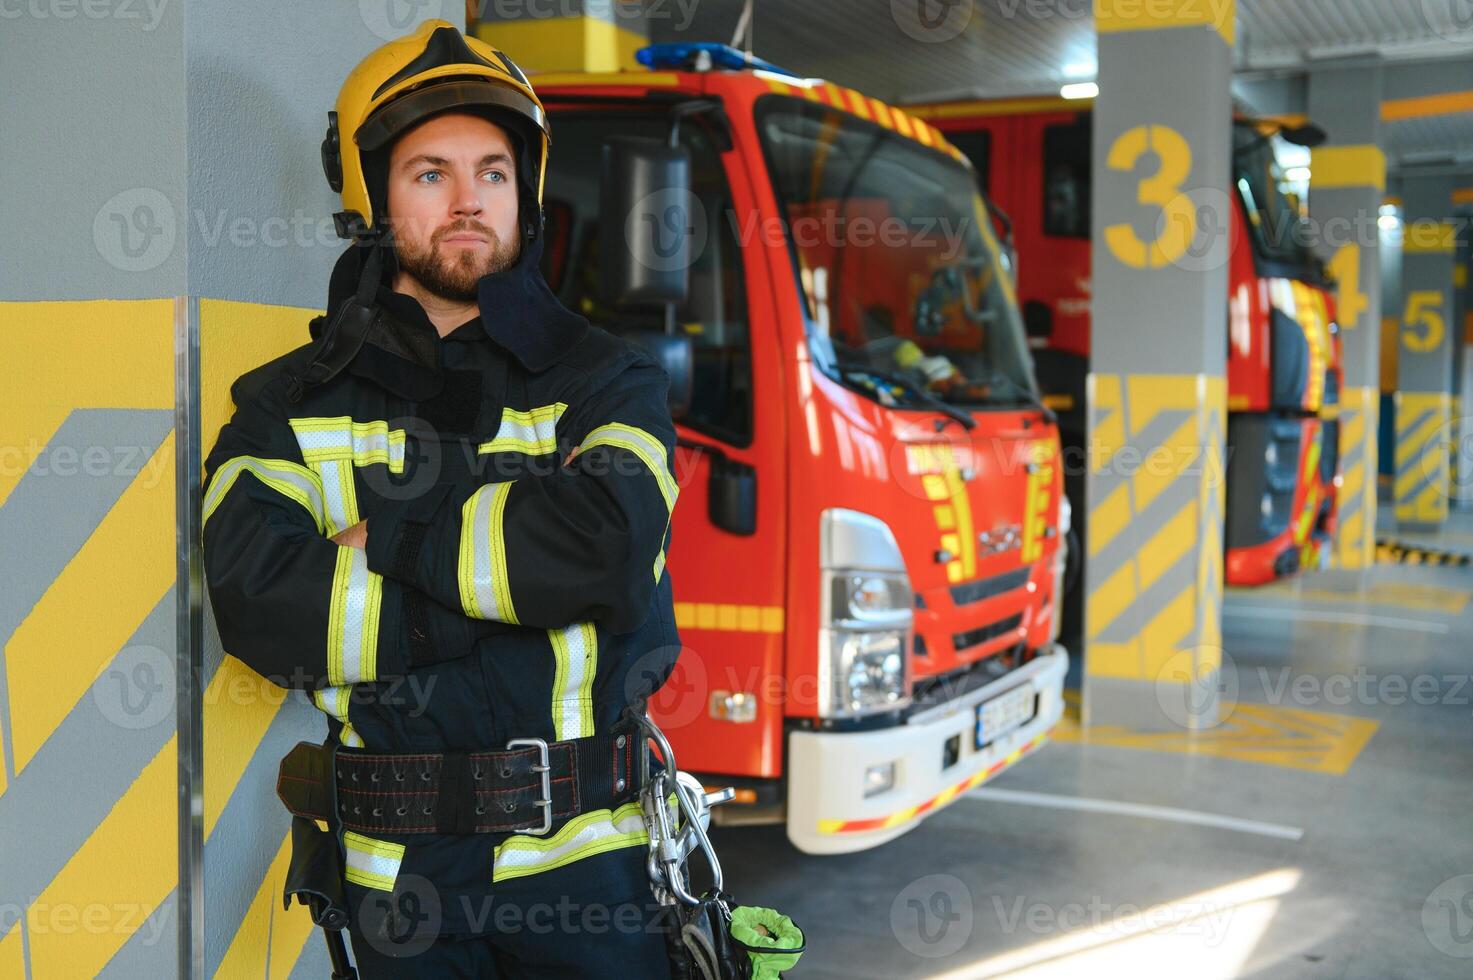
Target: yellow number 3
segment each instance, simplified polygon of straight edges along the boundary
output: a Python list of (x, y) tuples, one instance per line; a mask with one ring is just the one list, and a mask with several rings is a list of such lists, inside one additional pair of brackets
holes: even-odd
[[(1446, 335), (1446, 324), (1442, 310), (1445, 299), (1443, 292), (1433, 291), (1413, 291), (1409, 296), (1403, 319), (1402, 343), (1405, 348), (1414, 352), (1432, 352), (1441, 346)], [(1424, 328), (1421, 333), (1416, 329), (1419, 324)]]
[(1194, 240), (1197, 229), (1196, 206), (1180, 188), (1192, 170), (1192, 152), (1186, 140), (1172, 128), (1162, 125), (1134, 127), (1121, 135), (1111, 147), (1106, 162), (1111, 170), (1132, 172), (1142, 156), (1153, 150), (1161, 163), (1156, 173), (1140, 182), (1136, 199), (1140, 204), (1159, 207), (1162, 212), (1162, 231), (1153, 242), (1143, 242), (1130, 223), (1113, 224), (1105, 229), (1105, 241), (1117, 259), (1128, 266), (1139, 269), (1164, 267), (1184, 255)]

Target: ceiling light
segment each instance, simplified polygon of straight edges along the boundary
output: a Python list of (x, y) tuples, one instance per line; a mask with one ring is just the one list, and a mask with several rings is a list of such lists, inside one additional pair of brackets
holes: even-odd
[(1061, 87), (1060, 94), (1064, 99), (1074, 100), (1079, 99), (1088, 99), (1097, 97), (1099, 93), (1099, 86), (1093, 82), (1067, 84)]

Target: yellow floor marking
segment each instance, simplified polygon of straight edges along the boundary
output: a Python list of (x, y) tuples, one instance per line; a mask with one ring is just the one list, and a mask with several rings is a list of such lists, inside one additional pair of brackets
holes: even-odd
[(1142, 732), (1119, 726), (1080, 727), (1078, 693), (1065, 692), (1066, 714), (1052, 733), (1055, 741), (1219, 757), (1343, 776), (1380, 725), (1374, 720), (1280, 706), (1245, 704), (1235, 705), (1224, 722), (1215, 728), (1197, 732), (1180, 731)]
[(1274, 585), (1252, 589), (1229, 589), (1226, 594), (1241, 597), (1281, 597), (1289, 600), (1389, 607), (1412, 611), (1436, 612), (1451, 616), (1461, 615), (1472, 597), (1473, 592), (1437, 586), (1384, 582), (1353, 591), (1339, 591), (1330, 589), (1295, 587), (1291, 585)]

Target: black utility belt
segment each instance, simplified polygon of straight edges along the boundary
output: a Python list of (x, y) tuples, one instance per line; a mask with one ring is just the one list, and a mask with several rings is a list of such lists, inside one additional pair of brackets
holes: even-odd
[(553, 742), (537, 738), (511, 739), (503, 749), (461, 753), (389, 754), (337, 746), (299, 742), (281, 762), (277, 793), (292, 814), (362, 833), (467, 835), (486, 833), (546, 834), (556, 822), (593, 810), (615, 807), (637, 799), (641, 787), (637, 752), (640, 741), (633, 727), (584, 738)]

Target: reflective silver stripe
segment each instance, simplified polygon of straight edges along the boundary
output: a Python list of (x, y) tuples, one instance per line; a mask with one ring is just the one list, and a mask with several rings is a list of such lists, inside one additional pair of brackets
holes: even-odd
[(663, 574), (666, 564), (666, 554), (662, 549), (654, 562), (654, 578), (657, 583)]
[(592, 709), (592, 687), (597, 665), (597, 637), (593, 623), (586, 622), (548, 631), (556, 662), (551, 711), (557, 741), (590, 736), (595, 733)]
[(478, 447), (478, 453), (482, 454), (505, 451), (516, 451), (536, 455), (555, 452), (557, 448), (556, 441), (556, 425), (568, 406), (560, 402), (552, 405), (535, 407), (527, 411), (504, 409), (499, 427), (494, 438)]
[(338, 550), (330, 603), (328, 629), (328, 678), (331, 686), (377, 681), (376, 659), (383, 584), (382, 577), (368, 569), (365, 550), (342, 546)]
[(339, 739), (344, 746), (353, 747), (365, 747), (364, 741), (349, 722), (348, 712), (352, 686), (340, 686), (311, 691), (310, 697), (316, 707), (340, 722)]
[(467, 615), (481, 619), (517, 623), (510, 595), (502, 524), (506, 502), (512, 482), (483, 485), (467, 500), (462, 509), (462, 524), (457, 572), (461, 601)]
[(633, 802), (614, 810), (600, 809), (575, 817), (550, 837), (514, 836), (495, 848), (493, 867), (493, 882), (538, 873), (567, 865), (586, 857), (620, 848), (648, 844), (648, 836), (639, 802)]
[(230, 459), (217, 470), (204, 497), (202, 511), (202, 525), (208, 522), (209, 518), (224, 500), (232, 486), (242, 473), (249, 472), (269, 488), (302, 506), (312, 517), (319, 531), (323, 529), (325, 517), (323, 490), (317, 476), (307, 468), (290, 461), (243, 456)]
[(345, 877), (348, 881), (370, 888), (392, 892), (404, 855), (406, 845), (378, 840), (347, 830), (343, 838), (346, 868)]
[(330, 537), (357, 523), (358, 515), (355, 484), (353, 480), (351, 461), (339, 460), (312, 464), (320, 480), (326, 504), (325, 534)]
[(679, 488), (670, 472), (668, 458), (664, 445), (655, 437), (643, 429), (619, 423), (611, 423), (594, 429), (582, 443), (581, 449), (585, 451), (602, 444), (624, 449), (637, 456), (656, 479), (669, 512), (673, 512)]
[(348, 460), (358, 467), (378, 463), (387, 464), (392, 472), (402, 473), (404, 468), (406, 437), (404, 429), (390, 430), (386, 421), (355, 422), (348, 416), (330, 418), (294, 418), (288, 420), (295, 434), (305, 461), (310, 464)]

